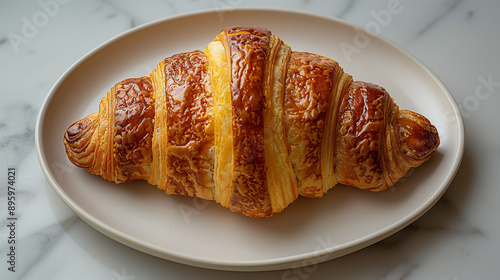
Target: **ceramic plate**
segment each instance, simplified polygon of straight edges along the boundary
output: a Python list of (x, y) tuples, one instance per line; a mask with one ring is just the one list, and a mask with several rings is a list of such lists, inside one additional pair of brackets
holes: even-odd
[[(185, 15), (154, 22), (131, 30), (101, 45), (73, 65), (56, 83), (42, 106), (36, 126), (36, 145), (41, 166), (48, 182), (63, 201), (86, 222), (108, 236), (138, 250), (173, 261), (209, 268), (231, 270), (269, 270), (316, 263), (338, 257), (370, 245), (400, 230), (425, 213), (443, 194), (456, 173), (462, 157), (464, 141), (464, 131), (461, 115), (451, 95), (439, 79), (425, 66), (402, 49), (382, 38), (364, 34), (362, 29), (340, 20), (291, 11), (247, 9), (210, 11)], [(411, 171), (393, 187), (384, 192), (374, 193), (338, 185), (320, 199), (299, 198), (281, 213), (266, 219), (249, 218), (232, 212), (215, 203), (181, 196), (169, 196), (144, 182), (135, 182), (118, 185), (106, 181), (72, 165), (67, 159), (62, 142), (64, 132), (71, 123), (97, 110), (99, 101), (114, 84), (126, 78), (148, 75), (162, 59), (176, 53), (202, 49), (225, 27), (238, 24), (256, 25), (268, 28), (283, 39), (293, 50), (317, 53), (334, 59), (357, 80), (374, 82), (386, 88), (400, 107), (416, 111), (428, 117), (437, 128), (441, 137), (441, 145), (434, 156), (422, 166)]]

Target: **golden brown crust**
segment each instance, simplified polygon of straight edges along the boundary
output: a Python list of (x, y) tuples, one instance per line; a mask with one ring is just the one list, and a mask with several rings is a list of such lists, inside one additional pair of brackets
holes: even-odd
[(370, 83), (357, 81), (351, 85), (340, 106), (338, 128), (335, 140), (335, 152), (336, 156), (335, 173), (340, 183), (372, 191), (381, 191), (391, 186), (407, 173), (410, 168), (415, 167), (426, 161), (439, 145), (439, 138), (436, 128), (424, 117), (419, 114), (405, 110), (400, 110), (388, 93), (384, 88)]
[(386, 100), (390, 98), (384, 89), (371, 84), (360, 82), (356, 82), (351, 85), (340, 106), (337, 133), (335, 140), (336, 161), (335, 170), (339, 182), (345, 184), (365, 189), (379, 188), (386, 185), (383, 179), (383, 167), (382, 159), (384, 140), (384, 131), (386, 119), (386, 112), (393, 108), (387, 108)]
[(206, 57), (201, 51), (176, 54), (164, 60), (166, 103), (167, 125), (166, 129), (167, 137), (167, 147), (166, 168), (168, 184), (167, 193), (186, 195), (208, 199), (213, 199), (213, 147), (214, 141), (212, 120), (213, 116), (213, 104)]
[(293, 52), (288, 67), (286, 82), (286, 91), (284, 103), (286, 129), (291, 161), (298, 183), (299, 194), (310, 197), (318, 197), (324, 194), (323, 178), (321, 166), (322, 149), (321, 145), (326, 121), (327, 111), (330, 106), (334, 87), (335, 76), (338, 69), (338, 63), (325, 57), (305, 52)]
[(86, 169), (90, 168), (94, 159), (95, 154), (94, 152), (97, 141), (92, 141), (92, 139), (96, 130), (99, 125), (98, 120), (98, 113), (96, 112), (76, 122), (69, 126), (64, 135), (63, 140), (66, 152), (70, 161), (75, 165)]
[(113, 142), (113, 151), (116, 173), (115, 181), (122, 182), (148, 178), (150, 173), (150, 168), (152, 157), (151, 147), (152, 141), (154, 124), (153, 124), (155, 112), (154, 107), (153, 89), (149, 77), (144, 77), (137, 79), (128, 79), (116, 85), (112, 91), (115, 97), (115, 132)]
[(152, 94), (153, 89), (148, 77), (133, 79), (128, 79), (116, 84), (100, 102), (99, 113), (92, 114), (70, 126), (65, 133), (64, 142), (67, 153), (70, 159), (75, 165), (85, 168), (93, 174), (99, 175), (108, 180), (118, 183), (140, 179), (147, 179), (150, 173), (151, 159), (151, 148), (154, 114), (154, 100)]
[(232, 27), (224, 30), (226, 51), (229, 58), (231, 81), (232, 112), (233, 146), (233, 159), (232, 188), (229, 208), (234, 211), (243, 213), (253, 216), (269, 216), (273, 214), (267, 187), (264, 147), (264, 103), (263, 84), (270, 37), (270, 32), (264, 29), (251, 27)]
[(433, 152), (436, 150), (440, 143), (439, 135), (436, 128), (432, 125), (428, 119), (418, 113), (407, 110), (400, 110), (397, 118), (399, 138), (400, 140), (400, 146), (402, 153), (411, 164), (416, 167), (429, 159)]

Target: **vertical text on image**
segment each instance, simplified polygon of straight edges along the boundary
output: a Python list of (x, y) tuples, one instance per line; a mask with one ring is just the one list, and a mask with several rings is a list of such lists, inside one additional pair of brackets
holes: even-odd
[(8, 230), (7, 243), (7, 255), (6, 253), (7, 261), (7, 270), (12, 272), (16, 272), (16, 239), (17, 225), (16, 206), (17, 208), (16, 199), (16, 190), (15, 186), (16, 182), (16, 168), (10, 167), (7, 170), (7, 224), (6, 226)]

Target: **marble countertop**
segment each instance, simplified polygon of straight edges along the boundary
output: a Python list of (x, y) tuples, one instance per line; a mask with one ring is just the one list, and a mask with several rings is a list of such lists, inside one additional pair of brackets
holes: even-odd
[[(500, 62), (499, 1), (446, 0), (430, 1), (370, 1), (366, 0), (324, 1), (317, 0), (271, 1), (222, 0), (196, 1), (153, 0), (135, 1), (6, 0), (0, 3), (0, 264), (0, 279), (256, 279), (439, 279), (497, 279), (500, 274), (500, 226), (498, 222), (500, 190), (500, 130), (497, 122), (500, 118)], [(438, 203), (419, 219), (404, 229), (382, 241), (354, 253), (310, 267), (251, 273), (210, 270), (176, 263), (145, 254), (115, 241), (97, 231), (75, 215), (56, 195), (45, 180), (36, 157), (34, 135), (36, 118), (43, 101), (58, 78), (78, 59), (108, 39), (132, 28), (158, 19), (201, 10), (234, 9), (251, 6), (265, 6), (305, 11), (331, 17), (337, 17), (361, 26), (377, 19), (377, 12), (388, 9), (389, 5), (404, 7), (387, 22), (381, 22), (380, 34), (404, 48), (428, 66), (447, 86), (460, 108), (465, 123), (466, 141), (463, 161), (454, 180)], [(8, 218), (9, 196), (8, 187), (8, 168), (16, 168), (16, 228), (12, 234)], [(16, 243), (15, 272), (9, 270), (10, 243), (13, 238)]]

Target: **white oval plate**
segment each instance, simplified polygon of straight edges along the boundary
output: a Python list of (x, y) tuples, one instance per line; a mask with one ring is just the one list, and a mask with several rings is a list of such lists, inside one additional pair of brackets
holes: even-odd
[[(464, 131), (461, 115), (452, 96), (438, 78), (419, 61), (392, 43), (378, 37), (370, 37), (361, 44), (360, 29), (344, 21), (291, 11), (251, 9), (212, 11), (185, 15), (155, 22), (131, 30), (105, 43), (81, 59), (66, 72), (54, 86), (41, 108), (36, 127), (36, 145), (40, 164), (48, 182), (63, 201), (86, 222), (108, 236), (138, 250), (170, 260), (207, 268), (230, 270), (269, 270), (316, 263), (338, 257), (370, 245), (398, 231), (426, 212), (443, 194), (456, 173), (462, 157), (464, 141)], [(400, 107), (416, 111), (428, 117), (437, 128), (441, 137), (441, 145), (434, 156), (422, 166), (412, 171), (392, 188), (379, 194), (338, 185), (320, 199), (299, 198), (281, 213), (267, 219), (256, 219), (233, 213), (215, 203), (187, 197), (170, 196), (142, 181), (118, 185), (106, 181), (72, 165), (67, 159), (62, 142), (63, 133), (71, 123), (97, 110), (99, 101), (115, 83), (127, 78), (148, 75), (158, 62), (175, 53), (203, 49), (223, 28), (238, 24), (265, 26), (281, 38), (295, 50), (314, 52), (337, 60), (345, 70), (359, 80), (374, 82), (385, 87)]]

